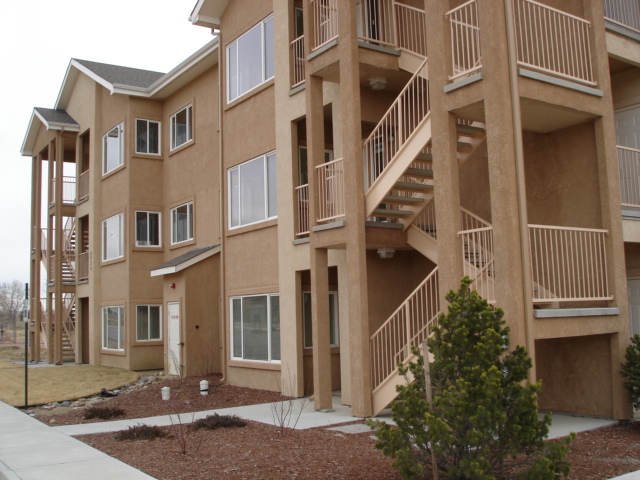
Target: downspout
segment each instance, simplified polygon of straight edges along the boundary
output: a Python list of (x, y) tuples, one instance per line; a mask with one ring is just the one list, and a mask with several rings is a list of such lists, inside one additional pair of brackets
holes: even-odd
[(221, 31), (218, 29), (218, 139), (219, 171), (219, 187), (218, 191), (219, 201), (219, 221), (220, 243), (220, 275), (219, 326), (219, 332), (222, 349), (221, 360), (222, 382), (226, 381), (226, 369), (228, 349), (226, 347), (227, 343), (226, 328), (226, 321), (225, 256), (226, 254), (224, 246), (225, 234), (224, 211), (224, 185), (225, 179), (224, 172), (223, 149), (223, 130), (222, 126), (223, 120), (223, 103), (224, 99), (222, 82), (223, 78), (222, 73), (223, 67), (222, 63), (223, 57), (221, 53), (222, 44)]
[(520, 100), (518, 84), (517, 59), (517, 54), (513, 19), (512, 0), (504, 0), (506, 19), (508, 55), (511, 92), (511, 99), (515, 145), (516, 179), (520, 234), (521, 258), (523, 270), (523, 292), (526, 348), (535, 368), (529, 369), (528, 378), (530, 382), (536, 382), (535, 365), (535, 346), (533, 334), (533, 302), (532, 295), (533, 289), (532, 285), (529, 246), (529, 239), (524, 159)]

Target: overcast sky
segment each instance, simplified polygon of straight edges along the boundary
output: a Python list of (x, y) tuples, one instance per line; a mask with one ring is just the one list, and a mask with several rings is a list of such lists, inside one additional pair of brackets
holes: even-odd
[(20, 155), (20, 150), (34, 107), (53, 108), (71, 57), (75, 58), (163, 72), (167, 72), (211, 40), (211, 30), (193, 25), (187, 20), (197, 0), (195, 0), (0, 0), (0, 43), (4, 46), (0, 55), (0, 97), (3, 110), (0, 120), (0, 206), (0, 283), (16, 279), (24, 283), (29, 280), (29, 248), (31, 159)]

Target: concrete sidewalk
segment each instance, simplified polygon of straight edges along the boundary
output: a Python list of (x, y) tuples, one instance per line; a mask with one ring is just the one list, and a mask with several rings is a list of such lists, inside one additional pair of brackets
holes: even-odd
[[(153, 478), (73, 438), (73, 436), (120, 431), (139, 424), (166, 426), (178, 421), (177, 416), (158, 416), (139, 419), (66, 426), (50, 427), (30, 417), (19, 410), (0, 402), (0, 480), (114, 480), (154, 480)], [(331, 427), (348, 434), (367, 431), (368, 427), (361, 425), (334, 427), (338, 425), (362, 419), (350, 415), (350, 408), (342, 405), (340, 397), (333, 397), (333, 409), (326, 411), (315, 411), (312, 403), (307, 403), (297, 421), (296, 430), (319, 427)], [(274, 425), (273, 413), (278, 404), (263, 404), (199, 412), (180, 415), (180, 422), (188, 423), (214, 413), (236, 415), (245, 419)], [(554, 415), (549, 437), (554, 438), (565, 436), (570, 433), (590, 430), (617, 423), (611, 420), (565, 415)], [(614, 480), (640, 480), (640, 471), (618, 477)], [(288, 426), (293, 429), (301, 401), (295, 401), (297, 405)], [(387, 411), (380, 419), (391, 422), (390, 416)]]

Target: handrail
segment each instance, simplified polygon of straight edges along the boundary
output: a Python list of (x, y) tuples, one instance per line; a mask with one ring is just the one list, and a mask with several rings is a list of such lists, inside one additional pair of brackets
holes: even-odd
[(627, 206), (640, 206), (640, 150), (628, 147), (621, 146), (617, 146), (618, 166), (620, 182), (621, 204)]
[(332, 161), (316, 166), (316, 174), (318, 182), (318, 199), (319, 203), (318, 222), (324, 222), (344, 217), (345, 213), (344, 178), (343, 158), (339, 158)]
[(531, 272), (533, 284), (544, 287), (533, 292), (533, 303), (555, 302), (564, 301), (609, 300), (613, 298), (609, 290), (606, 250), (606, 237), (609, 231), (601, 229), (566, 227), (528, 224), (531, 262)]
[(308, 183), (295, 188), (297, 204), (297, 215), (296, 236), (303, 236), (309, 234), (309, 196)]
[(421, 122), (426, 118), (430, 111), (428, 85), (428, 81), (426, 77), (427, 60), (426, 58), (411, 79), (403, 89), (377, 125), (365, 141), (363, 147), (363, 158), (365, 165), (365, 188), (369, 189), (383, 172), (397, 153), (404, 145)]
[(394, 372), (399, 364), (404, 363), (411, 357), (411, 347), (418, 347), (424, 339), (429, 336), (440, 312), (438, 282), (437, 266), (373, 334), (370, 339), (371, 377), (373, 390)]
[(449, 18), (450, 26), (451, 48), (451, 54), (453, 71), (449, 77), (449, 81), (454, 81), (461, 77), (465, 77), (478, 72), (482, 69), (482, 60), (480, 38), (479, 32), (478, 9), (477, 0), (469, 0), (469, 1), (447, 12), (445, 16)]
[(589, 30), (591, 26), (589, 21), (532, 0), (515, 0), (513, 14), (516, 33), (517, 53), (519, 65), (573, 81), (592, 86), (596, 85), (593, 75)]
[(612, 22), (634, 31), (640, 33), (640, 3), (636, 0), (603, 0), (604, 15), (606, 19)]
[(478, 216), (465, 209), (461, 209), (461, 220), (464, 230), (457, 232), (462, 240), (462, 255), (465, 260), (463, 264), (463, 271), (465, 276), (469, 276), (473, 282), (471, 287), (477, 291), (479, 295), (490, 303), (495, 303), (494, 262), (493, 226)]

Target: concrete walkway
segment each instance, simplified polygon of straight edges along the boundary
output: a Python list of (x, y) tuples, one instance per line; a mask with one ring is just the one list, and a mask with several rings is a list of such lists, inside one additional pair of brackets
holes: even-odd
[[(118, 431), (139, 424), (166, 426), (178, 421), (177, 416), (158, 416), (139, 419), (66, 426), (50, 427), (14, 408), (0, 401), (0, 480), (114, 480), (154, 480), (153, 478), (73, 438), (74, 436)], [(333, 409), (326, 411), (315, 411), (312, 404), (296, 400), (294, 414), (290, 418), (288, 427), (297, 429), (304, 429), (324, 426), (347, 434), (368, 431), (368, 427), (362, 425), (344, 426), (335, 425), (361, 420), (350, 415), (350, 408), (342, 405), (339, 397), (334, 397)], [(278, 404), (263, 404), (184, 414), (180, 415), (180, 421), (188, 423), (214, 413), (238, 415), (242, 418), (273, 425), (274, 421), (273, 414), (278, 412)], [(565, 436), (569, 433), (590, 430), (617, 423), (611, 420), (563, 415), (554, 415), (549, 437), (554, 438)], [(617, 478), (614, 480), (640, 480), (640, 470)], [(380, 419), (391, 422), (390, 416), (387, 411)], [(297, 413), (300, 406), (305, 406), (298, 419)]]

